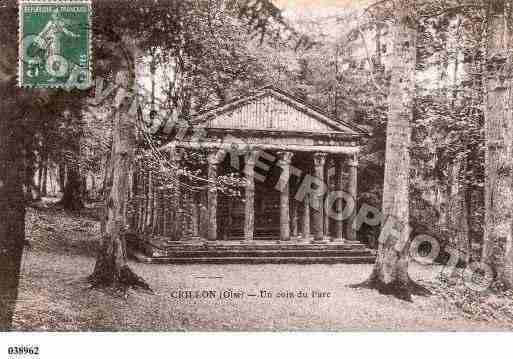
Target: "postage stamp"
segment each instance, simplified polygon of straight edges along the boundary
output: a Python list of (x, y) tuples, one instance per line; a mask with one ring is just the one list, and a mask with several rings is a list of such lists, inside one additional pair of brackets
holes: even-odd
[(89, 0), (60, 0), (55, 1), (35, 0), (19, 0), (19, 56), (18, 83), (20, 87), (45, 88), (85, 89), (91, 85), (91, 4)]

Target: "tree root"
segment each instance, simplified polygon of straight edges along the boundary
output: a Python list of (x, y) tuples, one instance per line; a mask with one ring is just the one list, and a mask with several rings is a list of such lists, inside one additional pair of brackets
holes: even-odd
[(362, 283), (350, 285), (348, 286), (351, 288), (359, 289), (357, 288), (373, 289), (377, 290), (380, 294), (387, 295), (391, 295), (401, 300), (412, 302), (412, 295), (424, 296), (428, 296), (432, 294), (427, 288), (415, 282), (410, 278), (408, 277), (408, 283), (396, 279), (389, 283), (385, 283), (375, 275), (371, 275), (371, 277)]
[(128, 265), (125, 265), (120, 268), (113, 268), (113, 266), (102, 264), (97, 262), (94, 272), (87, 279), (88, 283), (90, 283), (90, 289), (114, 289), (114, 290), (122, 293), (124, 297), (127, 297), (128, 289), (138, 290), (142, 290), (153, 295), (154, 293), (145, 280), (133, 272)]

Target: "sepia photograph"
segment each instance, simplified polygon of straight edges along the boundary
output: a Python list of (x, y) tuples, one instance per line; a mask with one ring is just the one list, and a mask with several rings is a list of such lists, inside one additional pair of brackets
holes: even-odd
[[(131, 332), (476, 332), (510, 332), (513, 325), (513, 0), (0, 0), (0, 332)], [(22, 336), (0, 348), (9, 358), (38, 357), (40, 349), (33, 341), (20, 342)]]

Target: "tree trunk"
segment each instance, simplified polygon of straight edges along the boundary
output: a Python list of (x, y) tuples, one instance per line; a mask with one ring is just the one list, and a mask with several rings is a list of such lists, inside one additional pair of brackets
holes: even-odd
[(42, 176), (41, 193), (42, 197), (47, 196), (47, 188), (48, 168), (48, 157), (46, 154), (44, 160), (42, 164), (43, 166), (42, 171), (43, 169)]
[(447, 227), (447, 196), (446, 185), (444, 181), (440, 180), (437, 183), (435, 190), (435, 202), (434, 206), (436, 211), (438, 212), (438, 216), (437, 227), (440, 229)]
[[(463, 156), (456, 154), (449, 166), (448, 191), (448, 200), (447, 223), (453, 246), (458, 252), (459, 258), (463, 262), (468, 264), (470, 260), (470, 248), (468, 224), (467, 207), (464, 184), (466, 179), (465, 174), (467, 170), (467, 158), (468, 154)], [(461, 42), (462, 38), (461, 31), (462, 20), (459, 16), (457, 19), (456, 42), (453, 56), (454, 60), (452, 79), (451, 106), (452, 115), (456, 120), (459, 116), (459, 111), (456, 107), (458, 100), (458, 75), (460, 67), (459, 55), (461, 51)]]
[(386, 136), (386, 158), (383, 193), (383, 222), (390, 221), (401, 234), (385, 235), (387, 224), (382, 226), (377, 257), (373, 270), (368, 280), (358, 286), (378, 289), (380, 293), (393, 295), (403, 300), (411, 300), (411, 294), (427, 294), (425, 290), (411, 280), (408, 274), (409, 250), (409, 198), (411, 123), (413, 119), (413, 111), (415, 88), (416, 42), (416, 31), (414, 23), (410, 18), (404, 6), (400, 11), (399, 17), (391, 28), (394, 43), (392, 53), (390, 73), (391, 79), (388, 101), (388, 118)]
[(510, 36), (504, 11), (505, 1), (497, 0), (490, 5), (489, 32), (487, 41), (486, 80), (485, 135), (486, 140), (485, 155), (485, 227), (483, 253), (483, 261), (495, 271), (498, 280), (508, 288), (513, 288), (513, 266), (512, 249), (513, 239), (512, 212), (513, 208), (512, 179), (513, 153), (513, 122), (511, 108), (511, 57), (508, 53)]
[(95, 197), (95, 182), (94, 173), (89, 171), (85, 177), (85, 191), (87, 200), (93, 200)]
[(72, 163), (68, 168), (68, 178), (60, 204), (67, 210), (73, 211), (80, 210), (84, 208), (82, 185), (81, 175), (80, 175), (78, 165)]
[(148, 186), (146, 195), (147, 197), (147, 204), (145, 228), (145, 233), (151, 233), (152, 226), (153, 220), (153, 206), (154, 180), (153, 175), (151, 169), (148, 169)]
[(144, 214), (144, 190), (146, 185), (144, 171), (144, 166), (138, 166), (137, 175), (138, 179), (137, 194), (137, 232), (143, 232)]
[[(480, 262), (482, 255), (482, 245), (483, 237), (482, 228), (484, 224), (483, 212), (484, 208), (484, 188), (479, 186), (477, 179), (483, 176), (484, 172), (484, 156), (482, 161), (478, 160), (480, 156), (482, 146), (484, 153), (484, 132), (481, 137), (480, 129), (484, 127), (482, 123), (483, 115), (484, 90), (483, 81), (484, 63), (483, 59), (486, 45), (485, 36), (479, 35), (474, 46), (466, 49), (463, 64), (464, 80), (461, 87), (466, 108), (463, 116), (470, 121), (472, 130), (468, 132), (467, 142), (465, 146), (465, 169), (463, 178), (464, 182), (465, 203), (470, 249), (470, 262)], [(476, 34), (468, 32), (464, 34), (470, 38), (475, 38)]]
[(97, 259), (94, 270), (89, 279), (93, 287), (111, 287), (120, 290), (125, 293), (130, 288), (140, 288), (151, 291), (148, 285), (128, 267), (125, 232), (127, 224), (126, 217), (127, 196), (129, 183), (129, 172), (133, 162), (135, 142), (135, 119), (129, 112), (130, 103), (125, 102), (126, 93), (122, 89), (127, 89), (130, 83), (128, 71), (118, 71), (115, 78), (120, 90), (116, 96), (113, 117), (113, 133), (110, 163), (107, 168), (104, 193), (106, 201), (105, 208), (104, 231), (101, 236)]
[(41, 157), (38, 166), (38, 184), (37, 182), (38, 187), (38, 191), (41, 195), (42, 190), (43, 176), (44, 171), (43, 170), (44, 165), (43, 160)]
[(14, 99), (4, 96), (3, 89), (0, 83), (0, 98), (2, 98), (2, 116), (0, 116), (0, 331), (10, 330), (12, 323), (12, 318), (17, 298), (22, 254), (25, 241), (25, 209), (23, 189), (23, 161), (22, 150), (19, 145), (24, 134), (20, 126), (23, 121), (15, 115), (20, 110)]
[[(17, 65), (17, 33), (10, 31), (4, 31), (0, 45), (0, 64), (2, 64), (0, 80), (0, 225), (0, 331), (11, 330), (13, 315), (18, 294), (21, 261), (25, 242), (25, 206), (23, 190), (23, 144), (29, 131), (23, 126), (30, 107), (38, 103), (43, 105), (47, 103), (49, 98), (48, 91), (43, 89), (27, 91), (19, 89), (16, 84)], [(9, 29), (16, 21), (17, 6), (15, 1), (3, 1), (2, 11), (3, 19), (11, 19), (12, 23), (5, 23)]]
[(26, 154), (24, 158), (24, 177), (25, 197), (26, 201), (30, 202), (39, 201), (41, 196), (40, 195), (39, 189), (38, 185), (36, 185), (34, 177), (35, 177), (36, 169), (35, 167), (36, 163), (34, 152), (30, 141), (25, 141), (24, 145)]
[(468, 214), (465, 192), (462, 187), (460, 179), (462, 173), (466, 172), (466, 158), (455, 158), (453, 163), (450, 166), (450, 193), (448, 203), (448, 225), (449, 233), (451, 236), (451, 244), (458, 252), (460, 260), (468, 264), (470, 260), (470, 244), (468, 234), (468, 221), (467, 212)]
[(112, 164), (110, 160), (110, 156), (106, 159), (105, 164), (104, 175), (103, 182), (102, 193), (104, 204), (100, 220), (100, 232), (102, 235), (107, 232), (106, 224), (107, 226), (108, 210), (107, 205), (109, 198), (109, 194), (110, 186), (109, 184), (111, 180), (110, 177), (112, 173), (111, 168)]
[(63, 194), (64, 193), (66, 178), (66, 166), (64, 162), (60, 162), (59, 165), (58, 169), (59, 179), (59, 184), (60, 190)]

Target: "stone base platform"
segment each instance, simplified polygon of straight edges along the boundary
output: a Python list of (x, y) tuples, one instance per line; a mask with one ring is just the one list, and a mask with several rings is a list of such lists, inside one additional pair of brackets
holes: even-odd
[(328, 264), (341, 263), (373, 263), (375, 259), (375, 252), (369, 249), (359, 242), (335, 242), (321, 243), (292, 240), (286, 242), (275, 240), (254, 240), (249, 242), (239, 241), (210, 241), (199, 239), (193, 239), (186, 241), (175, 241), (161, 237), (147, 237), (143, 239), (139, 236), (131, 235), (128, 238), (128, 247), (129, 255), (139, 261), (149, 263), (176, 264), (194, 264), (205, 263), (220, 264), (243, 263), (252, 264), (275, 263), (292, 263), (303, 264), (324, 263)]

